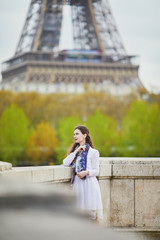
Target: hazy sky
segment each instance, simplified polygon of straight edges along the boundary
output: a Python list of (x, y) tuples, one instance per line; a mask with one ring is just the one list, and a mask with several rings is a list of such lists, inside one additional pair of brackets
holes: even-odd
[[(138, 64), (140, 64), (140, 70), (139, 72), (140, 78), (144, 85), (147, 89), (156, 91), (160, 92), (160, 11), (160, 0), (110, 0), (110, 5), (122, 39), (128, 54), (131, 55), (139, 55)], [(0, 31), (1, 35), (0, 40), (0, 61), (2, 62), (12, 57), (15, 51), (22, 30), (30, 0), (0, 0)]]

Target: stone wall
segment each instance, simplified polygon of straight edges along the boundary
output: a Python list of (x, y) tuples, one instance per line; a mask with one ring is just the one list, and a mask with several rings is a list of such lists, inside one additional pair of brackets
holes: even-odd
[[(145, 229), (160, 229), (160, 158), (100, 158), (100, 173), (98, 178), (101, 190), (104, 212), (104, 223), (108, 226), (117, 227), (129, 227)], [(23, 180), (35, 183), (50, 183), (59, 185), (59, 183), (64, 183), (63, 188), (68, 188), (70, 184), (71, 172), (71, 167), (64, 167), (63, 165), (55, 166), (29, 167), (13, 167), (9, 164), (0, 162), (0, 177), (9, 179), (12, 178), (22, 181)]]

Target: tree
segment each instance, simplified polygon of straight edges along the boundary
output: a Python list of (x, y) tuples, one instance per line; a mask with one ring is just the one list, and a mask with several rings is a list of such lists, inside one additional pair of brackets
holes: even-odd
[(108, 116), (103, 114), (97, 109), (93, 115), (89, 117), (87, 121), (86, 120), (86, 125), (89, 129), (94, 142), (95, 146), (100, 152), (100, 154), (102, 157), (109, 156), (112, 154), (112, 150), (113, 150), (116, 144), (116, 140), (118, 136), (117, 133), (117, 125), (114, 119)]
[(29, 121), (25, 115), (22, 109), (18, 108), (16, 105), (12, 104), (12, 105), (5, 110), (4, 110), (0, 119), (0, 140), (1, 150), (0, 152), (2, 160), (11, 162), (14, 166), (20, 158), (24, 159), (24, 154), (26, 142), (32, 130)]
[(14, 96), (13, 92), (9, 91), (7, 91), (1, 90), (0, 93), (0, 117), (2, 113), (2, 112), (14, 102)]
[(26, 93), (20, 92), (16, 94), (15, 95), (15, 101), (16, 105), (24, 109), (24, 111), (26, 115), (30, 120), (31, 121), (33, 126), (35, 127), (42, 119), (44, 119), (45, 114), (44, 107), (44, 101), (45, 97), (42, 95), (36, 92), (32, 92)]
[(160, 124), (159, 126), (160, 118), (160, 112), (158, 104), (154, 103), (150, 104), (144, 101), (139, 100), (135, 100), (130, 106), (130, 108), (127, 113), (122, 122), (122, 150), (121, 150), (124, 156), (134, 156), (153, 157), (160, 156)]
[(75, 126), (83, 124), (82, 123), (82, 121), (79, 116), (72, 116), (68, 117), (64, 117), (59, 121), (57, 131), (60, 142), (60, 146), (56, 149), (58, 154), (57, 159), (58, 157), (58, 163), (62, 163), (62, 161), (67, 153), (67, 152), (69, 148), (72, 144), (74, 140), (73, 138), (73, 134), (74, 128)]
[(25, 93), (21, 92), (16, 94), (15, 95), (15, 102), (19, 107), (23, 108), (26, 115), (30, 120), (32, 124), (34, 127), (41, 122), (41, 120), (48, 122), (56, 129), (57, 127), (58, 122), (62, 117), (71, 115), (71, 111), (72, 107), (68, 103), (68, 99), (70, 99), (70, 95), (61, 93), (49, 94), (43, 95), (45, 94), (40, 94), (36, 92), (31, 92)]
[(53, 158), (55, 154), (55, 149), (58, 145), (58, 139), (57, 139), (55, 130), (52, 128), (48, 122), (41, 121), (41, 123), (37, 125), (35, 130), (34, 130), (32, 134), (29, 138), (27, 142), (27, 155), (28, 161), (30, 161), (33, 165), (37, 165), (45, 163), (51, 161), (53, 161)]

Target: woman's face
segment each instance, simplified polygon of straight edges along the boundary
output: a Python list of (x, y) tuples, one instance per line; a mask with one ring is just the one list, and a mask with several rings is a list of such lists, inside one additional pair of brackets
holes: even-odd
[(74, 134), (74, 139), (76, 143), (84, 143), (85, 145), (85, 142), (86, 134), (82, 134), (82, 133), (79, 129), (75, 129)]

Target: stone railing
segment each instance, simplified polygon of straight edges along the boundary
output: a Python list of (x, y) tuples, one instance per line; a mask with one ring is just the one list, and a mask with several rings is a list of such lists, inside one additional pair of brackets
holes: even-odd
[[(160, 230), (160, 158), (100, 158), (100, 173), (98, 178), (101, 190), (104, 212), (104, 223), (108, 226), (116, 227), (130, 228), (154, 231)], [(35, 183), (59, 184), (64, 183), (62, 188), (68, 188), (70, 184), (71, 172), (71, 168), (61, 165), (57, 166), (27, 167), (12, 167), (11, 164), (0, 162), (0, 177), (10, 179), (14, 178), (21, 181), (23, 180)]]

